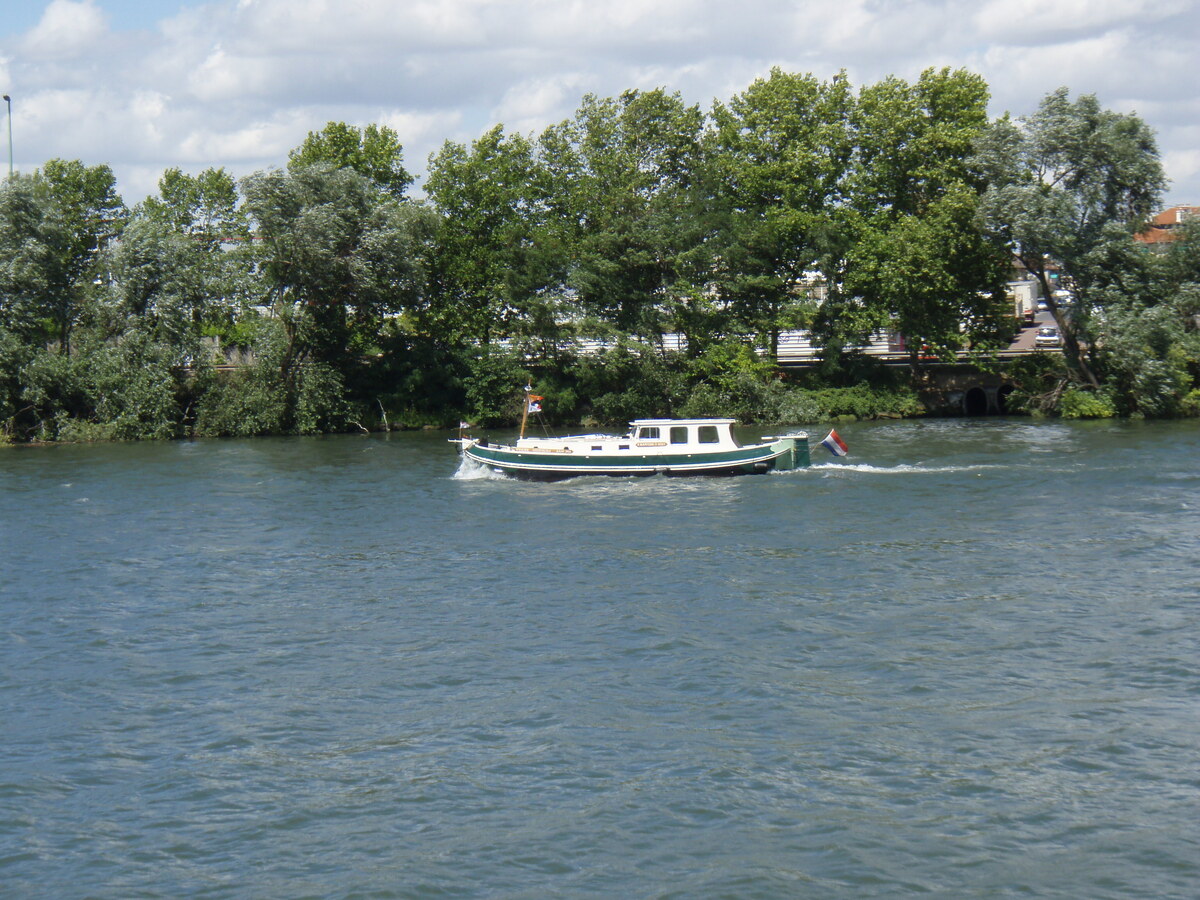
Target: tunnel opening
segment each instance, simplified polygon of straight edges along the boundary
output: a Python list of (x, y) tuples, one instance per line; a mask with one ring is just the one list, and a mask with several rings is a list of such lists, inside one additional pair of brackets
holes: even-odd
[(965, 416), (985, 416), (988, 412), (988, 405), (987, 396), (983, 389), (979, 387), (972, 387), (964, 394), (963, 401), (963, 411)]
[(997, 391), (997, 410), (1000, 415), (1006, 415), (1010, 413), (1009, 404), (1009, 398), (1015, 389), (1010, 383), (999, 387)]

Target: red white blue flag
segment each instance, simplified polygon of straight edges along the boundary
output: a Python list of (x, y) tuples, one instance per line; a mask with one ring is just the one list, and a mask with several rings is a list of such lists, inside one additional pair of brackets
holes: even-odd
[(528, 394), (528, 412), (532, 413), (541, 412), (541, 401), (545, 400), (543, 396), (532, 394)]
[(848, 448), (846, 444), (840, 437), (835, 430), (831, 430), (829, 435), (820, 443), (834, 455), (839, 457), (848, 455)]

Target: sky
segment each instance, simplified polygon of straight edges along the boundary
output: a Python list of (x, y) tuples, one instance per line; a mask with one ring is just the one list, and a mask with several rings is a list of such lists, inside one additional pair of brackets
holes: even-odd
[(468, 143), (499, 123), (510, 133), (533, 134), (572, 115), (586, 92), (613, 97), (628, 89), (665, 88), (708, 111), (714, 100), (727, 101), (775, 66), (828, 79), (843, 69), (856, 88), (892, 75), (914, 81), (926, 67), (966, 68), (983, 76), (992, 90), (991, 114), (1029, 115), (1048, 92), (1065, 85), (1074, 94), (1095, 94), (1106, 109), (1137, 114), (1154, 129), (1170, 184), (1163, 206), (1200, 203), (1200, 0), (391, 0), (7, 0), (0, 15), (0, 91), (11, 96), (12, 157), (17, 170), (28, 173), (54, 157), (111, 166), (127, 204), (154, 193), (162, 171), (175, 166), (190, 174), (221, 166), (237, 177), (286, 164), (288, 152), (330, 121), (385, 124), (399, 133), (407, 168), (421, 179), (428, 157), (448, 140)]

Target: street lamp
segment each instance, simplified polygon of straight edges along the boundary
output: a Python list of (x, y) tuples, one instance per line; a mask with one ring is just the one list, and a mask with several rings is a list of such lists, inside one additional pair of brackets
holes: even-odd
[(12, 179), (12, 98), (6, 94), (4, 96), (4, 102), (8, 104), (8, 178)]
[(13, 155), (12, 132), (12, 103), (10, 95), (4, 93), (3, 98), (7, 105), (8, 135), (10, 171), (9, 178), (13, 178)]

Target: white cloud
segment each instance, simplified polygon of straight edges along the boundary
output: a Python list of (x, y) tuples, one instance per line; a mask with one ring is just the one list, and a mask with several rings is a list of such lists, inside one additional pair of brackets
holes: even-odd
[(311, 53), (316, 46), (328, 53), (358, 52), (384, 46), (396, 49), (425, 50), (479, 45), (487, 37), (481, 15), (491, 4), (474, 0), (412, 0), (401, 4), (377, 0), (256, 0), (236, 6), (232, 20), (243, 46), (252, 47), (264, 44), (288, 52)]
[(129, 103), (130, 118), (137, 126), (144, 140), (156, 146), (161, 144), (164, 134), (162, 129), (166, 122), (165, 118), (168, 112), (170, 100), (168, 96), (154, 91), (146, 90), (135, 93)]
[(1182, 192), (1176, 192), (1176, 205), (1200, 205), (1200, 191), (1196, 186), (1200, 178), (1200, 149), (1179, 149), (1167, 152), (1164, 156), (1165, 167), (1172, 177), (1176, 187), (1183, 184)]
[(301, 123), (305, 117), (302, 111), (293, 109), (280, 112), (270, 119), (250, 122), (229, 131), (219, 131), (201, 125), (184, 136), (178, 149), (184, 159), (201, 167), (221, 165), (223, 161), (232, 167), (238, 167), (238, 163), (272, 160), (278, 165), (285, 164), (289, 150), (295, 147), (306, 132)]
[(530, 79), (514, 85), (506, 91), (501, 101), (493, 110), (493, 121), (504, 123), (509, 132), (525, 133), (537, 130), (565, 117), (565, 111), (575, 107), (586, 90), (583, 77), (576, 73), (552, 77)]
[(103, 41), (107, 33), (107, 27), (104, 15), (91, 0), (51, 0), (39, 22), (25, 37), (24, 50), (33, 55), (53, 59), (71, 58), (95, 47)]
[(1192, 5), (1185, 0), (1049, 0), (990, 0), (978, 8), (972, 20), (986, 40), (1038, 44), (1091, 34), (1108, 29), (1147, 23), (1177, 15)]
[(275, 81), (274, 75), (278, 70), (278, 64), (269, 59), (230, 55), (221, 46), (217, 46), (186, 76), (188, 89), (193, 96), (202, 102), (217, 102), (260, 92), (268, 85)]
[(703, 107), (738, 94), (773, 65), (825, 79), (845, 68), (856, 87), (893, 74), (912, 79), (928, 66), (965, 66), (984, 75), (994, 94), (993, 112), (1030, 113), (1047, 91), (1066, 84), (1074, 94), (1096, 93), (1104, 106), (1141, 113), (1156, 130), (1178, 191), (1200, 198), (1200, 177), (1191, 161), (1196, 140), (1181, 128), (1196, 116), (1192, 73), (1200, 42), (1188, 16), (1194, 0), (892, 0), (604, 0), (197, 0), (158, 22), (148, 21), (138, 32), (108, 30), (99, 0), (50, 0), (38, 24), (24, 35), (0, 35), (0, 87), (14, 95), (16, 158), (28, 169), (56, 156), (111, 163), (120, 176), (144, 185), (150, 167), (224, 165), (237, 175), (286, 162), (286, 153), (328, 120), (389, 123), (400, 135), (409, 167), (416, 172), (444, 140), (469, 141), (499, 122), (510, 132), (535, 133), (573, 113), (585, 91), (611, 96), (630, 88), (664, 87)]
[(414, 114), (401, 111), (383, 111), (368, 119), (391, 128), (400, 136), (404, 147), (404, 167), (419, 180), (429, 156), (437, 151), (447, 139), (462, 132), (463, 124), (460, 114), (453, 112), (443, 112), (427, 114)]

